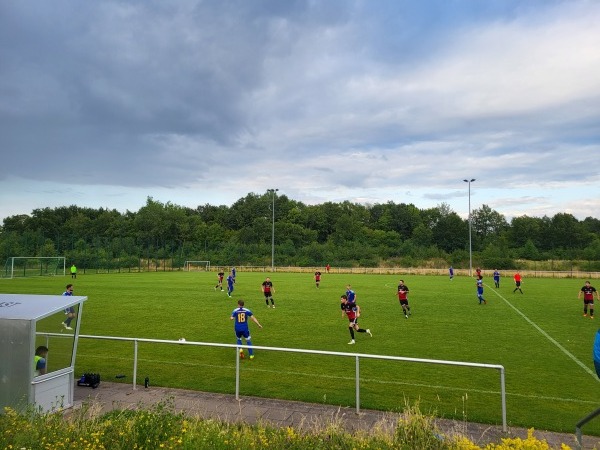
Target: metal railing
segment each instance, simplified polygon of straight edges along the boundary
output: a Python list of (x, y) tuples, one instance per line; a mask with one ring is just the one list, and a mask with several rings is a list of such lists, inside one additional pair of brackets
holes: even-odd
[(581, 428), (587, 423), (599, 415), (600, 415), (600, 408), (599, 408), (582, 419), (576, 424), (576, 431), (575, 429), (576, 439), (578, 444), (578, 448), (582, 448), (582, 432)]
[[(332, 356), (339, 357), (349, 357), (355, 359), (355, 395), (356, 413), (360, 414), (360, 359), (371, 359), (397, 361), (467, 367), (492, 369), (500, 371), (500, 382), (502, 425), (503, 432), (507, 432), (506, 396), (505, 381), (505, 368), (501, 365), (454, 361), (379, 355), (300, 349), (260, 346), (252, 345), (253, 350), (259, 350)], [(237, 349), (236, 356), (235, 399), (240, 400), (240, 363), (239, 350), (250, 348), (246, 345), (185, 341), (138, 338), (88, 335), (79, 335), (79, 338), (134, 342), (133, 369), (133, 390), (137, 389), (138, 346), (139, 342), (181, 345), (216, 347)], [(64, 337), (64, 334), (56, 333), (37, 333), (42, 335)]]

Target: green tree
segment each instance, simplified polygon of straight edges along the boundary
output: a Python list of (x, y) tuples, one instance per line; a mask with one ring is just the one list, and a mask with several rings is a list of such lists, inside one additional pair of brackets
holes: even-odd
[(545, 228), (540, 218), (534, 218), (526, 216), (521, 216), (519, 217), (514, 217), (511, 222), (508, 234), (512, 247), (516, 248), (524, 246), (528, 239), (537, 245), (544, 240), (543, 235), (543, 229)]
[(554, 247), (565, 249), (584, 248), (590, 241), (590, 235), (586, 232), (585, 228), (573, 215), (565, 213), (559, 213), (554, 215), (551, 220), (549, 237)]
[(434, 237), (433, 230), (429, 227), (422, 223), (414, 228), (411, 238), (417, 245), (425, 247), (432, 245)]
[(508, 227), (508, 223), (503, 215), (492, 209), (487, 205), (483, 204), (481, 208), (474, 210), (471, 215), (472, 233), (475, 237), (476, 241), (480, 242), (482, 245), (494, 240), (494, 238), (498, 238)]
[(532, 260), (540, 260), (540, 252), (531, 239), (528, 239), (520, 250), (518, 255), (522, 258)]

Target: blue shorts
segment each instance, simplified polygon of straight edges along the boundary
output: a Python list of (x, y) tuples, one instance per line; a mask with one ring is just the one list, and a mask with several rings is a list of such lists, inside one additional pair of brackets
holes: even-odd
[(250, 339), (250, 334), (249, 330), (236, 330), (235, 333), (237, 338), (241, 338)]

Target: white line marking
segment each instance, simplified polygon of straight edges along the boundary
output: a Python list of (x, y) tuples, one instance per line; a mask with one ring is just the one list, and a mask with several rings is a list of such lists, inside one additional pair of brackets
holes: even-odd
[[(600, 380), (597, 376), (595, 372), (579, 360), (570, 352), (535, 323), (530, 319), (516, 307), (512, 304), (497, 291), (494, 289), (491, 290), (509, 306), (523, 318), (527, 322), (541, 333), (545, 337), (558, 348), (567, 356), (573, 360), (577, 364), (593, 377), (595, 381), (600, 382)], [(490, 287), (490, 286), (485, 283), (486, 287)]]

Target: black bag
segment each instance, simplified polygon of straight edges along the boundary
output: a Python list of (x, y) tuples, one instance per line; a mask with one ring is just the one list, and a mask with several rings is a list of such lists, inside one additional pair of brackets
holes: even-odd
[(78, 381), (77, 384), (79, 386), (86, 386), (94, 388), (94, 389), (98, 387), (100, 383), (100, 374), (94, 373), (84, 373)]

